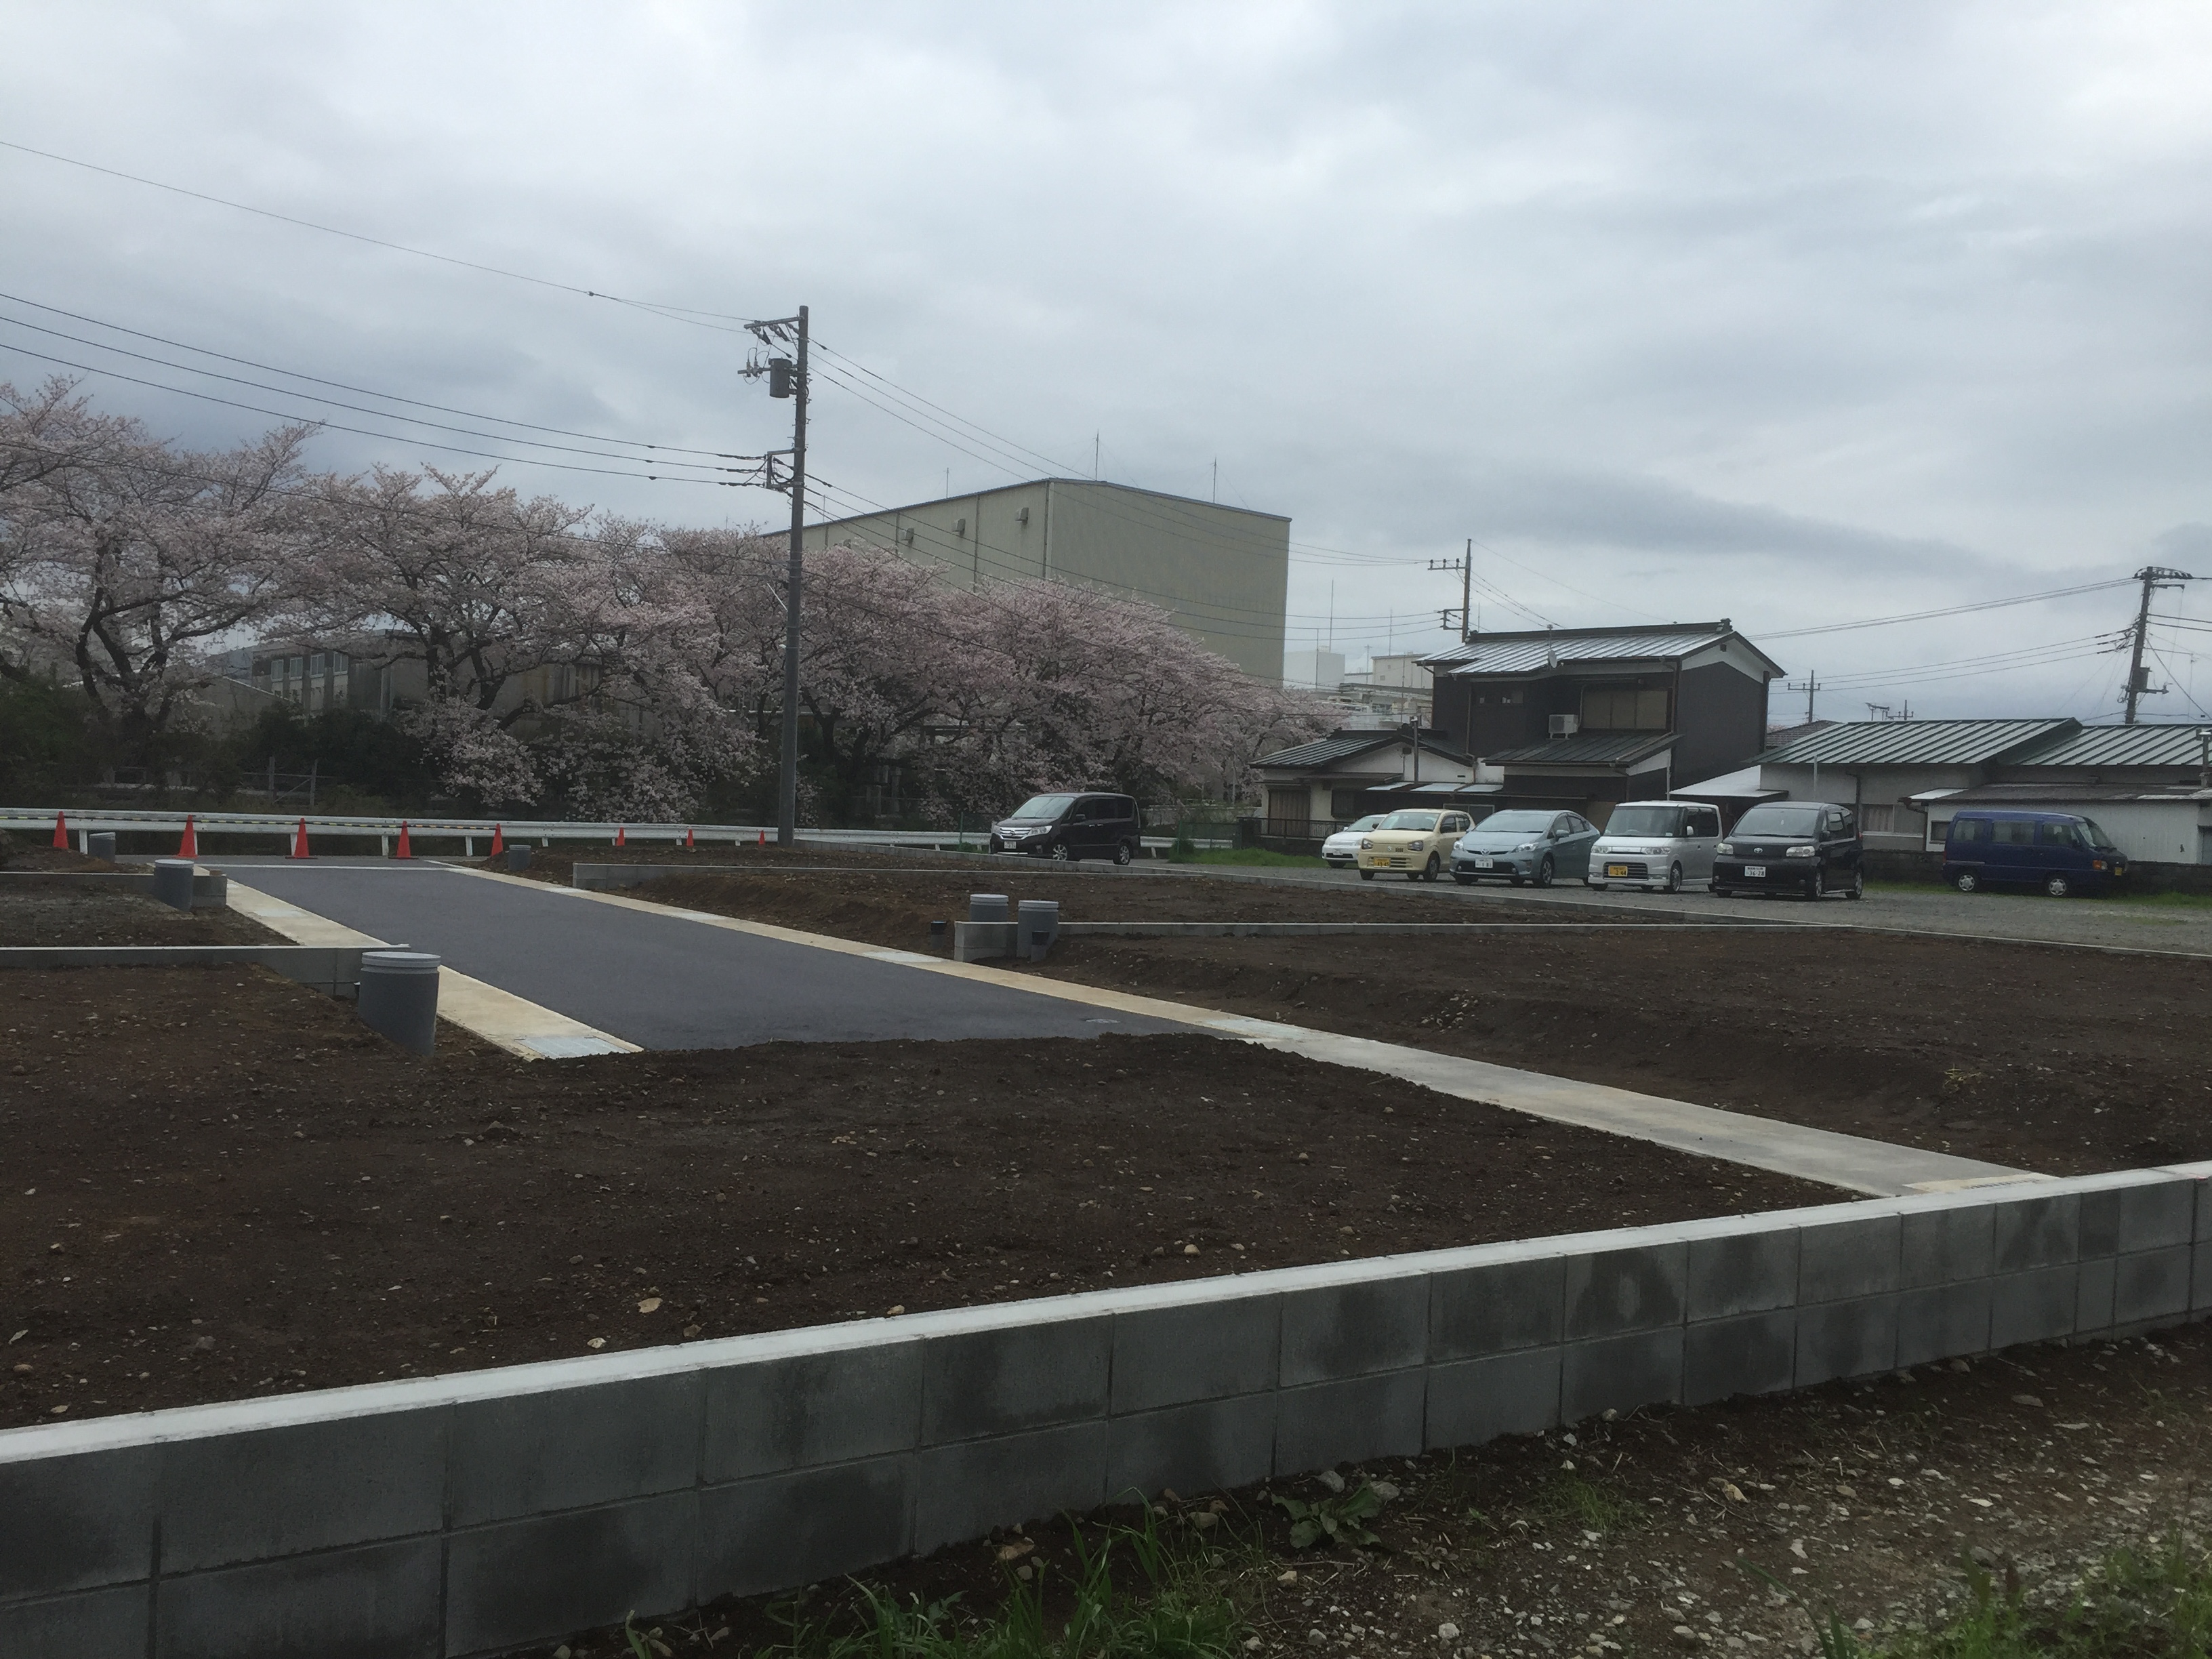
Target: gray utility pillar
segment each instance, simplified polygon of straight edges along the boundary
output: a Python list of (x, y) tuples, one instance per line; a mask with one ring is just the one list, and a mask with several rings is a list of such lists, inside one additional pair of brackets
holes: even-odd
[(192, 907), (195, 866), (191, 860), (179, 859), (155, 860), (154, 872), (154, 897), (180, 910), (189, 911)]
[(410, 1052), (426, 1056), (434, 1052), (441, 957), (433, 953), (389, 950), (363, 951), (357, 1012), (366, 1024)]

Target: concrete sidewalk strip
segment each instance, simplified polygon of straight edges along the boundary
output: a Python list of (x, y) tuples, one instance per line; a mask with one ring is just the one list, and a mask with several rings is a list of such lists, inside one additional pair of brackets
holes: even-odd
[[(441, 964), (439, 989), (439, 1016), (525, 1059), (556, 1059), (638, 1051), (638, 1046)], [(386, 943), (233, 881), (229, 888), (231, 906), (299, 944), (378, 948)]]
[(624, 906), (878, 961), (892, 962), (1259, 1043), (1325, 1062), (1388, 1075), (1443, 1094), (1870, 1194), (1889, 1196), (2046, 1177), (2008, 1167), (1429, 1051), (1209, 1010), (1101, 988), (666, 906), (617, 895), (556, 887), (492, 872), (469, 870), (461, 872), (589, 902)]

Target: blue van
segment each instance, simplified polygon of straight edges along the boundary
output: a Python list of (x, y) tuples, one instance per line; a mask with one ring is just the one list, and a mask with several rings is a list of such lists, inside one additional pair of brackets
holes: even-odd
[(2126, 873), (2126, 859), (2106, 832), (2087, 817), (2058, 812), (1962, 808), (1950, 822), (1943, 862), (1943, 878), (1960, 891), (1971, 893), (1985, 885), (2036, 885), (2053, 897), (2063, 897), (2075, 892), (2099, 893)]

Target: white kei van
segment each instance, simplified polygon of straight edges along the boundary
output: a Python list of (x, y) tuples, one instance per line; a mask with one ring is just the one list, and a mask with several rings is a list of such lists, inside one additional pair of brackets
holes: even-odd
[(1591, 851), (1587, 884), (1600, 890), (1611, 886), (1638, 887), (1673, 892), (1686, 887), (1710, 888), (1717, 848), (1722, 834), (1718, 808), (1694, 802), (1650, 801), (1624, 803), (1615, 807)]

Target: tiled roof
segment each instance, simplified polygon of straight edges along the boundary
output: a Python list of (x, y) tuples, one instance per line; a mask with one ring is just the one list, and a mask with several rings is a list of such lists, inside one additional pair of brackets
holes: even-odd
[(2024, 720), (1918, 720), (1845, 722), (1826, 727), (1756, 757), (1761, 764), (1862, 766), (1978, 765), (2004, 758), (2026, 760), (2027, 747), (2080, 731), (2079, 723), (2069, 719)]
[[(1337, 733), (1259, 757), (1254, 765), (1266, 769), (1312, 769), (1362, 753), (1401, 744), (1404, 735), (1395, 729)], [(1421, 744), (1422, 750), (1466, 763), (1468, 757), (1425, 735)]]
[(1553, 739), (1484, 755), (1485, 763), (1501, 766), (1562, 765), (1596, 767), (1628, 764), (1663, 751), (1675, 741), (1674, 733), (1630, 732), (1577, 735), (1572, 738)]

